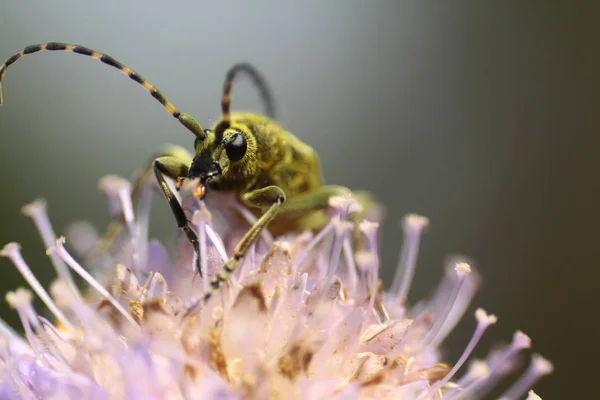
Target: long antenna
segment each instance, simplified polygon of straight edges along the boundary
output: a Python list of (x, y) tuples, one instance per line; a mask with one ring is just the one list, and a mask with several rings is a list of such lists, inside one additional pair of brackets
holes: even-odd
[(166, 110), (197, 137), (204, 138), (205, 134), (203, 129), (199, 123), (189, 114), (180, 112), (158, 89), (147, 81), (139, 74), (110, 56), (82, 46), (53, 42), (49, 42), (51, 43), (31, 45), (22, 49), (6, 60), (0, 67), (0, 105), (2, 105), (2, 87), (1, 82), (9, 66), (25, 55), (31, 54), (42, 51), (67, 51), (97, 59), (108, 65), (113, 67), (119, 70), (125, 74), (132, 80), (136, 82), (149, 92), (151, 96), (157, 100)]
[(233, 65), (227, 72), (223, 88), (223, 94), (221, 100), (221, 108), (222, 114), (221, 121), (215, 129), (215, 134), (217, 138), (222, 136), (223, 132), (230, 127), (231, 122), (230, 105), (231, 101), (230, 97), (233, 81), (239, 73), (244, 73), (248, 75), (258, 89), (261, 97), (265, 105), (266, 110), (266, 115), (273, 119), (275, 113), (274, 106), (272, 99), (271, 93), (267, 85), (265, 80), (255, 67), (247, 63), (242, 63)]

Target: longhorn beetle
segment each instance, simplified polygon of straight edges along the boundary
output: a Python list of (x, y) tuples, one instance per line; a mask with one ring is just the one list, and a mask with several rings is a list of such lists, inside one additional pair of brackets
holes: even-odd
[[(200, 178), (200, 183), (194, 195), (203, 198), (207, 190), (234, 192), (242, 203), (260, 217), (237, 244), (231, 257), (211, 281), (210, 288), (202, 298), (206, 302), (236, 269), (263, 229), (276, 219), (283, 222), (284, 229), (319, 229), (318, 218), (311, 218), (311, 213), (327, 208), (332, 196), (350, 194), (349, 189), (339, 186), (325, 186), (322, 180), (319, 158), (315, 151), (281, 126), (271, 118), (273, 109), (270, 93), (263, 79), (256, 69), (248, 64), (236, 64), (227, 71), (221, 102), (221, 119), (210, 129), (204, 129), (198, 121), (189, 114), (182, 112), (155, 87), (136, 72), (109, 56), (83, 46), (52, 42), (27, 46), (6, 60), (0, 68), (0, 105), (2, 101), (1, 82), (9, 66), (25, 55), (43, 51), (67, 51), (94, 58), (121, 71), (145, 89), (176, 119), (195, 136), (193, 157), (183, 148), (173, 147), (156, 157), (142, 176), (153, 171), (175, 217), (178, 227), (182, 228), (199, 258), (199, 246), (197, 233), (190, 224), (182, 207), (168, 185), (166, 178), (176, 180), (178, 190), (185, 180)], [(267, 107), (267, 116), (249, 112), (230, 113), (230, 94), (233, 82), (240, 72), (249, 75), (257, 86)]]

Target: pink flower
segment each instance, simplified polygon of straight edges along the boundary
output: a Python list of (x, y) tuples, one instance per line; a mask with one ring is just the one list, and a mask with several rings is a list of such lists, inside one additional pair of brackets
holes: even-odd
[[(19, 314), (25, 333), (23, 338), (1, 321), (0, 326), (0, 398), (39, 399), (355, 399), (480, 399), (511, 371), (520, 352), (530, 347), (530, 338), (517, 331), (511, 343), (483, 360), (467, 360), (483, 334), (497, 319), (479, 308), (475, 314), (478, 326), (460, 358), (449, 364), (442, 362), (439, 349), (468, 306), (478, 286), (479, 277), (464, 259), (451, 262), (436, 293), (410, 309), (404, 304), (413, 279), (420, 237), (429, 222), (424, 217), (408, 214), (403, 223), (405, 239), (398, 271), (389, 292), (382, 291), (377, 250), (378, 223), (363, 221), (360, 226), (365, 240), (365, 249), (355, 253), (349, 233), (353, 227), (346, 218), (356, 204), (352, 198), (331, 199), (332, 219), (320, 233), (287, 234), (276, 238), (265, 232), (230, 280), (206, 305), (200, 300), (209, 282), (227, 259), (236, 240), (247, 230), (254, 217), (230, 198), (210, 193), (207, 207), (186, 196), (183, 201), (199, 234), (203, 279), (197, 274), (195, 256), (187, 240), (179, 238), (172, 255), (157, 240), (148, 240), (149, 200), (132, 205), (130, 183), (111, 176), (100, 182), (114, 213), (123, 217), (125, 228), (115, 231), (115, 242), (98, 253), (98, 236), (88, 224), (73, 225), (67, 241), (79, 255), (85, 267), (65, 249), (65, 238), (56, 239), (41, 200), (24, 207), (24, 213), (33, 219), (45, 243), (58, 276), (47, 294), (21, 256), (19, 244), (7, 244), (0, 254), (9, 257), (53, 315), (54, 322), (39, 316), (33, 308), (31, 291), (22, 288), (7, 294), (6, 299)], [(504, 395), (508, 399), (522, 398), (540, 377), (553, 371), (551, 363), (535, 354), (528, 369)], [(82, 294), (73, 282), (72, 271), (85, 280), (87, 288)], [(539, 399), (532, 391), (527, 399)]]

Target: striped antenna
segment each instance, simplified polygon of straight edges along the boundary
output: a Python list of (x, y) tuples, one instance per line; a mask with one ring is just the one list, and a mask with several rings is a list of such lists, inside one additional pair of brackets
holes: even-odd
[(230, 105), (231, 101), (230, 97), (233, 81), (239, 73), (244, 73), (248, 75), (259, 91), (261, 97), (266, 109), (266, 115), (271, 118), (273, 118), (275, 113), (271, 93), (266, 82), (260, 73), (251, 64), (245, 63), (239, 63), (241, 64), (236, 64), (228, 70), (223, 88), (223, 94), (221, 100), (221, 106), (222, 114), (221, 121), (215, 129), (215, 134), (217, 138), (220, 138), (225, 130), (230, 127), (231, 121)]
[(136, 82), (146, 89), (150, 94), (154, 98), (174, 117), (197, 137), (204, 138), (205, 134), (203, 129), (199, 123), (189, 114), (180, 112), (159, 90), (147, 81), (139, 74), (108, 55), (96, 51), (83, 46), (53, 42), (49, 42), (51, 43), (31, 45), (22, 49), (9, 58), (0, 67), (0, 106), (2, 103), (2, 89), (1, 82), (9, 66), (25, 55), (31, 54), (42, 51), (67, 51), (82, 55), (88, 56), (99, 60), (106, 64), (119, 70), (128, 76), (132, 80)]

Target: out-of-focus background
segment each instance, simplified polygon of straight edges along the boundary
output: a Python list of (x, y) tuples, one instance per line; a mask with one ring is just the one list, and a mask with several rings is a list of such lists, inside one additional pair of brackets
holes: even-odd
[[(534, 349), (555, 362), (556, 373), (538, 384), (535, 391), (549, 399), (591, 398), (599, 353), (600, 322), (597, 317), (600, 268), (599, 156), (599, 12), (594, 4), (540, 1), (520, 2), (390, 2), (335, 1), (224, 3), (182, 2), (40, 1), (4, 2), (0, 6), (0, 59), (27, 45), (51, 40), (83, 44), (109, 54), (140, 72), (180, 108), (193, 114), (206, 125), (219, 116), (219, 100), (225, 70), (235, 61), (251, 61), (263, 71), (274, 91), (280, 122), (320, 152), (326, 181), (372, 191), (388, 208), (388, 218), (382, 229), (384, 278), (391, 279), (402, 237), (397, 223), (407, 211), (427, 215), (432, 223), (425, 237), (411, 301), (426, 295), (441, 276), (446, 255), (458, 253), (470, 256), (485, 279), (474, 304), (500, 316), (475, 353), (481, 355), (498, 340), (508, 341), (516, 328), (532, 336)], [(128, 177), (166, 142), (192, 147), (193, 138), (141, 89), (118, 72), (94, 60), (71, 54), (41, 53), (21, 59), (9, 69), (3, 82), (5, 104), (0, 111), (0, 242), (21, 241), (25, 258), (46, 281), (53, 275), (32, 223), (20, 214), (20, 206), (40, 196), (46, 198), (58, 234), (74, 219), (88, 219), (101, 227), (107, 222), (106, 206), (95, 185), (102, 174), (113, 173)], [(448, 362), (456, 361), (475, 323), (470, 312), (446, 344)], [(242, 81), (233, 91), (233, 108), (261, 109), (252, 86)], [(2, 293), (24, 283), (7, 260), (0, 258)], [(175, 231), (167, 206), (156, 200), (162, 230)], [(3, 305), (0, 315), (16, 325), (16, 314)]]

